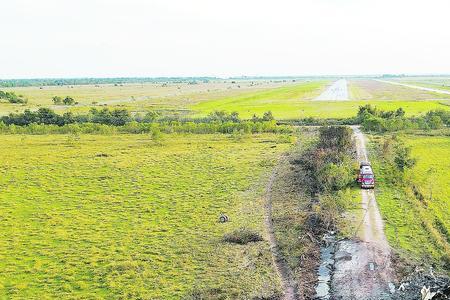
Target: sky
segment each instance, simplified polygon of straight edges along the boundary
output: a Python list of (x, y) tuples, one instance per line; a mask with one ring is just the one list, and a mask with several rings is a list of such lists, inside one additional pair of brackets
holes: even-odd
[(450, 74), (450, 0), (245, 0), (13, 0), (0, 0), (0, 78), (108, 77), (209, 76), (265, 76), (336, 75), (401, 73), (411, 74)]

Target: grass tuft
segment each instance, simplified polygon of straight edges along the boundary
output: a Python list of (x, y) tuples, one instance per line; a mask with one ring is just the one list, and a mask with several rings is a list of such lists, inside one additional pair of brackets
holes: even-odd
[(229, 243), (244, 245), (252, 242), (256, 242), (263, 241), (262, 237), (259, 233), (249, 229), (245, 228), (240, 228), (232, 232), (224, 235), (223, 241)]

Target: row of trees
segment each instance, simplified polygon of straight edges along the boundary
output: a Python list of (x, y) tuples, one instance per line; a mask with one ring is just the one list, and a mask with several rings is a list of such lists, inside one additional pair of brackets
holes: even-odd
[(437, 129), (450, 125), (450, 112), (443, 110), (436, 110), (430, 111), (423, 116), (417, 117), (411, 117), (409, 118), (405, 116), (405, 111), (401, 108), (391, 111), (384, 111), (370, 105), (360, 106), (357, 116), (357, 122), (360, 123), (365, 130), (382, 133), (383, 132), (391, 132), (408, 129), (420, 129), (424, 130)]
[[(237, 112), (231, 112), (231, 113), (221, 110), (223, 111), (215, 111), (211, 112), (206, 118), (199, 119), (203, 122), (233, 122), (235, 123), (242, 122), (242, 120)], [(251, 121), (254, 122), (267, 122), (275, 120), (275, 119), (271, 111), (266, 111), (268, 112), (264, 112), (262, 117), (260, 117), (255, 114), (252, 116)]]
[(91, 108), (87, 114), (74, 115), (73, 113), (67, 112), (61, 115), (48, 108), (40, 108), (36, 111), (25, 110), (23, 113), (14, 113), (0, 118), (0, 121), (7, 125), (27, 126), (33, 124), (55, 125), (62, 126), (69, 124), (80, 123), (92, 123), (116, 126), (123, 126), (131, 122), (142, 123), (152, 123), (156, 122), (161, 123), (179, 122), (186, 123), (215, 123), (219, 124), (226, 123), (237, 123), (251, 122), (255, 123), (274, 122), (273, 116), (271, 112), (264, 113), (263, 117), (254, 116), (251, 121), (243, 121), (236, 112), (229, 113), (222, 111), (216, 111), (204, 118), (193, 121), (188, 120), (182, 121), (175, 119), (167, 118), (163, 118), (156, 112), (150, 111), (143, 115), (141, 114), (131, 115), (129, 111), (125, 109)]
[(196, 81), (203, 82), (207, 82), (211, 80), (219, 80), (219, 78), (211, 77), (170, 77), (148, 78), (125, 78), (77, 78), (69, 79), (71, 78), (39, 79), (18, 79), (0, 80), (0, 86), (5, 87), (41, 86), (55, 86), (88, 85), (111, 84), (115, 84), (146, 83), (186, 83)]
[(140, 123), (133, 121), (122, 126), (114, 126), (96, 123), (74, 123), (62, 125), (50, 125), (33, 123), (27, 126), (7, 125), (4, 123), (0, 122), (0, 134), (100, 134), (114, 134), (119, 133), (142, 134), (149, 134), (153, 137), (158, 136), (163, 133), (167, 134), (174, 133), (211, 134), (215, 133), (232, 134), (273, 133), (280, 133), (287, 134), (292, 133), (292, 126), (277, 125), (275, 121), (269, 122), (258, 122), (244, 121), (237, 123), (232, 122), (214, 123), (201, 123), (189, 122), (169, 121), (150, 123)]
[(81, 123), (95, 123), (107, 125), (122, 126), (133, 120), (128, 110), (124, 109), (116, 109), (110, 110), (106, 108), (99, 110), (95, 108), (91, 109), (88, 114), (82, 115), (75, 115), (71, 112), (67, 112), (61, 115), (48, 108), (40, 108), (36, 111), (26, 110), (22, 113), (11, 114), (1, 117), (0, 121), (6, 125), (27, 126), (33, 124), (38, 124), (64, 126), (68, 124)]
[(9, 103), (18, 104), (24, 104), (28, 102), (28, 101), (24, 96), (15, 94), (14, 92), (5, 92), (0, 90), (0, 100), (5, 100), (9, 102)]

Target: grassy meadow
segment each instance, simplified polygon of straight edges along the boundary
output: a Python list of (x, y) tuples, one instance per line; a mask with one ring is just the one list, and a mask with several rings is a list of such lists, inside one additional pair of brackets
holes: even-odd
[(349, 80), (349, 92), (351, 100), (398, 100), (405, 101), (428, 100), (444, 100), (447, 104), (450, 99), (450, 95), (426, 91), (398, 85), (372, 80), (364, 79), (366, 80)]
[[(219, 297), (241, 298), (273, 295), (279, 292), (281, 286), (273, 269), (270, 251), (266, 241), (241, 245), (223, 243), (222, 237), (236, 228), (245, 227), (263, 234), (263, 191), (269, 174), (279, 155), (290, 147), (280, 136), (268, 134), (247, 137), (220, 135), (181, 135), (171, 134), (156, 142), (145, 135), (82, 135), (78, 136), (52, 135), (31, 136), (25, 135), (2, 135), (2, 155), (0, 159), (0, 219), (2, 223), (0, 230), (0, 299), (48, 299), (52, 298), (97, 299), (103, 298), (178, 299), (196, 291), (202, 294), (214, 293)], [(223, 224), (217, 223), (220, 212), (225, 212), (230, 218), (230, 222)]]
[(397, 79), (396, 81), (403, 83), (415, 85), (430, 88), (443, 90), (450, 91), (450, 77), (404, 77), (406, 78)]
[[(386, 233), (390, 243), (402, 255), (414, 261), (433, 263), (437, 266), (445, 267), (450, 257), (450, 222), (448, 217), (450, 213), (450, 193), (448, 181), (450, 166), (450, 138), (446, 136), (428, 136), (409, 134), (402, 138), (411, 149), (412, 156), (417, 159), (416, 165), (405, 174), (411, 184), (406, 188), (389, 184), (385, 179), (385, 170), (377, 156), (376, 152), (371, 151), (371, 156), (378, 182), (376, 191), (378, 203), (386, 224)], [(373, 143), (382, 143), (383, 137), (372, 137)]]
[[(0, 103), (0, 115), (9, 113), (22, 111), (27, 108), (32, 109), (49, 106), (58, 111), (86, 112), (92, 106), (124, 107), (132, 111), (165, 110), (183, 113), (191, 106), (199, 102), (228, 97), (237, 97), (243, 94), (256, 93), (261, 91), (275, 89), (281, 86), (291, 86), (293, 82), (267, 81), (263, 80), (249, 81), (240, 81), (200, 82), (195, 84), (181, 83), (166, 83), (126, 84), (114, 85), (110, 84), (94, 85), (56, 86), (32, 87), (0, 88), (0, 90), (14, 92), (28, 99), (28, 105), (11, 105), (4, 103)], [(52, 98), (56, 96), (63, 97), (72, 96), (79, 105), (69, 107), (61, 105), (53, 105)]]
[[(148, 134), (115, 134), (117, 127), (96, 135), (81, 134), (27, 135), (12, 125), (10, 133), (2, 135), (2, 155), (0, 161), (0, 299), (173, 299), (215, 296), (219, 299), (269, 299), (280, 295), (281, 287), (272, 259), (264, 228), (264, 189), (281, 154), (292, 148), (293, 136), (277, 134), (164, 134), (153, 137)], [(408, 116), (418, 115), (434, 109), (450, 110), (450, 97), (438, 97), (434, 94), (373, 81), (349, 81), (351, 99), (347, 101), (314, 101), (331, 84), (332, 80), (298, 81), (238, 81), (189, 84), (142, 84), (7, 88), (28, 98), (26, 105), (0, 103), (0, 115), (47, 106), (60, 113), (65, 111), (86, 112), (92, 107), (126, 108), (133, 113), (157, 110), (162, 114), (201, 117), (218, 110), (236, 111), (243, 120), (271, 110), (276, 120), (307, 118), (346, 118), (356, 116), (359, 106), (370, 104), (382, 110), (393, 110), (402, 107)], [(373, 148), (384, 139), (382, 135), (371, 135), (371, 158), (379, 182), (375, 191), (386, 226), (386, 233), (391, 245), (404, 256), (443, 265), (450, 246), (449, 200), (450, 140), (448, 136), (430, 136), (410, 134), (404, 137), (419, 163), (406, 175), (426, 200), (420, 200), (403, 186), (394, 186), (385, 180), (384, 166)], [(319, 251), (303, 244), (304, 228), (298, 224), (306, 220), (311, 194), (301, 188), (301, 171), (285, 157), (273, 186), (274, 228), (287, 262), (294, 270), (298, 267), (299, 257)], [(344, 236), (355, 230), (350, 223), (360, 218), (360, 189), (355, 187), (339, 194), (348, 201), (348, 218), (339, 225)], [(222, 237), (240, 228), (246, 228), (262, 235), (263, 241), (241, 245), (226, 243)], [(50, 99), (54, 96), (70, 96), (80, 103), (75, 106), (55, 106)], [(297, 273), (299, 279), (315, 280), (314, 265), (310, 265), (309, 274)], [(302, 135), (300, 149), (316, 138), (312, 133)], [(222, 211), (230, 217), (230, 222), (221, 225), (217, 219)], [(291, 160), (299, 153), (290, 153)]]

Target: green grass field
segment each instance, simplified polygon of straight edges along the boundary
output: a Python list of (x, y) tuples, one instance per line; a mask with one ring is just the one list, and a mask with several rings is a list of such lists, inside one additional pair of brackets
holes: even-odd
[[(410, 134), (403, 137), (407, 145), (411, 147), (413, 157), (417, 158), (417, 165), (407, 173), (407, 177), (425, 199), (419, 200), (410, 189), (405, 190), (400, 186), (394, 186), (386, 182), (384, 176), (384, 169), (375, 152), (371, 151), (371, 158), (377, 178), (377, 200), (386, 224), (386, 233), (391, 245), (407, 258), (420, 263), (426, 262), (435, 264), (442, 267), (450, 256), (450, 222), (448, 217), (450, 213), (450, 204), (448, 179), (450, 174), (450, 138), (446, 136), (422, 136)], [(373, 141), (382, 142), (381, 138), (373, 137)]]
[[(429, 198), (428, 204), (428, 208), (445, 226), (448, 232), (450, 232), (450, 167), (450, 137), (445, 136), (441, 137), (430, 137), (408, 136), (407, 140), (407, 144), (411, 146), (412, 151), (412, 155), (418, 159), (417, 165), (411, 174), (415, 183), (420, 186), (422, 192), (426, 198)], [(450, 234), (448, 237), (450, 244)]]
[(450, 91), (450, 77), (407, 77), (405, 78), (395, 80), (402, 83), (403, 83), (415, 85), (425, 87), (443, 90)]
[(192, 107), (199, 110), (197, 116), (204, 116), (215, 110), (224, 110), (230, 112), (236, 111), (244, 118), (250, 118), (255, 114), (260, 116), (267, 111), (271, 111), (277, 120), (290, 120), (310, 117), (319, 118), (347, 118), (356, 116), (359, 106), (363, 106), (367, 104), (371, 104), (382, 110), (395, 110), (401, 107), (405, 110), (408, 116), (420, 115), (430, 110), (437, 109), (441, 109), (450, 110), (450, 106), (446, 105), (447, 102), (429, 101), (309, 101), (300, 100), (298, 101), (272, 101), (256, 100), (254, 104), (249, 100), (243, 100), (247, 103), (242, 104), (238, 101), (235, 102), (229, 101), (219, 104), (221, 100), (206, 102)]
[[(267, 134), (241, 138), (222, 135), (180, 135), (173, 134), (165, 137), (160, 145), (144, 135), (67, 136), (63, 135), (31, 136), (21, 135), (2, 136), (2, 155), (0, 159), (0, 237), (0, 299), (48, 299), (52, 298), (95, 299), (103, 298), (176, 299), (187, 295), (192, 290), (209, 291), (232, 299), (259, 296), (269, 296), (280, 291), (280, 284), (272, 267), (270, 252), (266, 241), (244, 245), (225, 244), (221, 240), (224, 234), (243, 226), (264, 234), (262, 194), (270, 171), (280, 153), (288, 149), (289, 144), (277, 143), (279, 136)], [(220, 212), (226, 212), (232, 221), (223, 225), (217, 222)]]
[[(450, 100), (450, 95), (421, 90), (413, 88), (382, 82), (375, 80), (363, 79), (357, 80), (350, 80), (348, 85), (350, 97), (353, 100), (400, 100), (404, 101), (427, 100)], [(391, 79), (386, 81), (392, 81)]]

